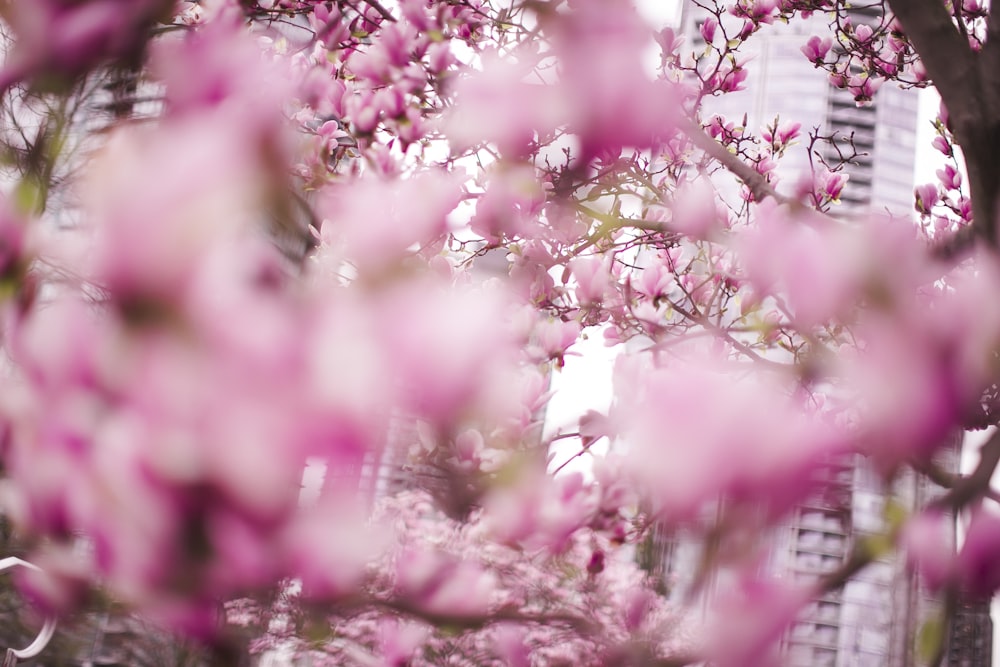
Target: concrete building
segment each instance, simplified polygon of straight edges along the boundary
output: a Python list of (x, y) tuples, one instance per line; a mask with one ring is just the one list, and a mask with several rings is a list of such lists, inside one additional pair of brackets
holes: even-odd
[[(842, 205), (833, 212), (886, 211), (905, 216), (912, 212), (919, 97), (919, 91), (887, 84), (880, 89), (871, 104), (859, 107), (850, 92), (831, 86), (824, 72), (817, 70), (801, 51), (810, 36), (830, 34), (826, 16), (819, 11), (810, 18), (765, 26), (740, 48), (747, 74), (743, 90), (707, 99), (704, 106), (708, 114), (717, 113), (740, 125), (745, 115), (747, 127), (756, 130), (771, 123), (776, 117), (801, 123), (802, 136), (798, 145), (789, 150), (779, 167), (779, 190), (791, 192), (796, 178), (810, 168), (807, 135), (812, 129), (822, 136), (834, 136), (844, 155), (851, 155), (850, 142), (858, 153), (846, 170), (850, 177), (841, 197)], [(700, 54), (706, 47), (699, 28), (708, 14), (694, 3), (688, 0), (682, 4), (680, 33), (686, 36), (687, 44), (682, 50)], [(816, 147), (820, 155), (832, 164), (838, 161), (838, 148), (820, 143)], [(878, 24), (870, 10), (856, 10), (855, 24)]]
[[(887, 212), (900, 216), (912, 215), (918, 115), (918, 92), (886, 84), (870, 105), (859, 107), (849, 92), (831, 86), (823, 72), (817, 71), (799, 50), (812, 34), (829, 34), (826, 18), (819, 14), (810, 19), (765, 27), (748, 42), (746, 90), (705, 100), (706, 116), (715, 113), (755, 130), (773, 122), (776, 116), (802, 123), (803, 140), (789, 151), (779, 170), (779, 190), (790, 192), (798, 175), (810, 167), (806, 135), (813, 127), (819, 135), (851, 138), (858, 154), (845, 168), (850, 178), (833, 213)], [(806, 608), (782, 640), (784, 662), (791, 667), (900, 667), (921, 664), (917, 648), (921, 627), (940, 613), (942, 601), (930, 594), (891, 549), (886, 555), (851, 578), (842, 589), (830, 592)], [(768, 538), (770, 546), (766, 566), (773, 574), (808, 583), (840, 567), (862, 540), (885, 532), (887, 516), (896, 508), (907, 513), (926, 505), (941, 490), (915, 475), (902, 475), (889, 489), (862, 456), (829, 462), (819, 493), (796, 509)], [(655, 537), (640, 557), (662, 575), (664, 593), (679, 600), (690, 599), (691, 574), (697, 571), (704, 547), (682, 531)], [(988, 603), (961, 603), (947, 640), (944, 665), (991, 665), (992, 629)], [(707, 13), (689, 0), (682, 5), (680, 32), (687, 38), (687, 50), (700, 54), (706, 48), (699, 29)], [(937, 463), (942, 469), (957, 472), (962, 438), (956, 440), (941, 451)], [(815, 159), (835, 160), (837, 147), (817, 145)], [(855, 24), (874, 21), (870, 11), (856, 13)]]

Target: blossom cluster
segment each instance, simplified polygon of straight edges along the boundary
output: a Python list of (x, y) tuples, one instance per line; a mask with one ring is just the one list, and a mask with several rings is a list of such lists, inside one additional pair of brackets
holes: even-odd
[[(740, 46), (773, 23), (829, 11), (830, 33), (802, 37), (802, 55), (864, 105), (886, 81), (926, 85), (914, 47), (889, 13), (862, 24), (842, 3), (756, 0), (706, 5), (698, 54), (673, 29), (650, 25), (628, 0), (498, 3), (479, 0), (126, 2), (46, 0), (0, 7), (12, 37), (0, 80), (4, 94), (61, 102), (114, 89), (116, 109), (152, 97), (158, 110), (144, 120), (121, 113), (86, 155), (70, 155), (62, 141), (32, 147), (13, 193), (0, 201), (0, 328), (6, 363), (0, 401), (0, 508), (44, 572), (21, 583), (46, 612), (68, 614), (83, 608), (92, 587), (212, 647), (227, 637), (218, 608), (229, 600), (231, 620), (258, 628), (257, 649), (306, 654), (329, 664), (767, 664), (784, 629), (809, 601), (844, 583), (838, 573), (805, 585), (760, 576), (762, 537), (802, 501), (826, 490), (821, 473), (831, 460), (865, 456), (886, 488), (906, 470), (951, 484), (943, 499), (888, 527), (880, 537), (942, 594), (985, 597), (998, 590), (996, 519), (987, 511), (988, 473), (953, 479), (934, 469), (935, 456), (954, 432), (995, 421), (1000, 313), (993, 305), (1000, 267), (986, 243), (957, 257), (930, 248), (977, 224), (950, 125), (942, 109), (934, 145), (951, 161), (913, 195), (918, 225), (903, 217), (833, 216), (847, 178), (842, 164), (821, 162), (796, 180), (778, 178), (782, 160), (823, 140), (791, 118), (759, 127), (703, 111), (704, 100), (743, 89), (755, 64)], [(561, 431), (544, 427), (554, 382), (586, 336), (618, 348), (610, 407), (586, 412)], [(668, 532), (684, 528), (707, 538), (701, 565), (733, 584), (710, 600), (667, 602), (663, 563), (644, 557)], [(41, 128), (88, 128), (65, 104), (37, 104)], [(973, 516), (962, 548), (937, 540), (947, 513)], [(980, 45), (984, 8), (966, 1), (955, 13)], [(683, 602), (711, 610), (707, 626), (685, 612)], [(59, 185), (72, 205), (61, 209), (44, 197)], [(99, 85), (124, 71), (134, 73), (134, 85)], [(59, 166), (74, 174), (66, 183), (43, 179)], [(319, 468), (323, 481), (303, 491), (303, 478)]]

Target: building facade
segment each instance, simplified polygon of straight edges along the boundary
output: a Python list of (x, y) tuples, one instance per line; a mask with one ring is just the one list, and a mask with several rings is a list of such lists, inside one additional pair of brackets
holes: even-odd
[[(794, 191), (795, 180), (810, 169), (807, 135), (811, 130), (824, 137), (833, 137), (833, 143), (818, 142), (812, 164), (818, 164), (818, 156), (834, 165), (844, 156), (855, 154), (846, 168), (849, 179), (840, 198), (842, 203), (834, 212), (852, 213), (868, 211), (907, 215), (912, 211), (919, 103), (919, 91), (886, 84), (879, 91), (871, 103), (859, 107), (850, 91), (832, 86), (824, 72), (817, 70), (801, 51), (810, 36), (830, 34), (826, 16), (820, 12), (810, 17), (764, 26), (740, 48), (740, 52), (747, 76), (741, 90), (705, 100), (704, 108), (707, 114), (718, 114), (730, 120), (754, 130), (764, 127), (778, 118), (802, 123), (799, 144), (788, 150), (778, 167), (779, 191)], [(689, 46), (681, 48), (693, 53), (702, 53), (706, 47), (700, 28), (709, 13), (690, 0), (682, 4), (680, 31)], [(878, 24), (870, 10), (855, 10), (855, 24), (867, 23)]]
[[(745, 45), (747, 77), (744, 90), (705, 100), (705, 115), (717, 114), (756, 131), (778, 118), (802, 123), (801, 144), (790, 148), (778, 170), (778, 191), (793, 192), (795, 180), (810, 169), (809, 143), (804, 137), (810, 130), (844, 145), (816, 143), (812, 163), (824, 159), (833, 165), (840, 155), (855, 155), (845, 167), (849, 179), (832, 213), (888, 213), (899, 216), (911, 215), (914, 199), (919, 93), (887, 83), (870, 104), (860, 107), (846, 89), (834, 88), (800, 51), (810, 36), (829, 34), (826, 16), (817, 13), (813, 18), (766, 26)], [(827, 593), (804, 610), (782, 639), (783, 663), (792, 667), (900, 667), (921, 664), (919, 649), (921, 628), (940, 615), (943, 602), (928, 592), (893, 549), (854, 576), (840, 589)], [(774, 575), (808, 583), (840, 567), (863, 540), (885, 533), (892, 512), (908, 513), (925, 506), (941, 490), (922, 477), (901, 475), (889, 489), (864, 458), (858, 455), (829, 463), (819, 493), (796, 509), (770, 537), (766, 568)], [(697, 572), (704, 548), (689, 535), (676, 532), (653, 539), (643, 557), (662, 574), (664, 592), (673, 598), (690, 600), (691, 573)], [(992, 629), (988, 603), (961, 603), (947, 638), (944, 665), (991, 665)], [(706, 47), (699, 27), (708, 14), (690, 0), (682, 5), (680, 30), (692, 52), (701, 53)], [(962, 438), (957, 438), (943, 449), (937, 462), (941, 469), (958, 472)], [(855, 24), (878, 22), (870, 10), (852, 16)]]

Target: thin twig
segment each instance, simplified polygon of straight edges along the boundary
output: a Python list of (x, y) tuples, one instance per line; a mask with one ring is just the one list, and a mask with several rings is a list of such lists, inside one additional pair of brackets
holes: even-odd
[(383, 18), (391, 22), (397, 22), (397, 19), (377, 0), (362, 0), (367, 4), (377, 11)]
[(755, 201), (761, 201), (769, 196), (779, 203), (792, 203), (794, 200), (777, 192), (764, 176), (755, 170), (717, 141), (707, 134), (701, 126), (688, 118), (682, 118), (679, 122), (679, 128), (696, 146), (721, 164), (741, 181), (749, 190)]
[(990, 490), (990, 482), (1000, 460), (1000, 429), (998, 429), (980, 449), (980, 461), (972, 473), (956, 482), (949, 491), (933, 502), (930, 506), (942, 509), (949, 509), (956, 512), (972, 502), (987, 495)]

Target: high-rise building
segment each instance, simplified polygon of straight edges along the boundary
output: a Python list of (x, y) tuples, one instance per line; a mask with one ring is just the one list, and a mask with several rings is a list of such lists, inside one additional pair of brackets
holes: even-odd
[[(834, 136), (834, 143), (817, 142), (813, 163), (817, 164), (820, 157), (835, 166), (841, 157), (854, 156), (846, 168), (849, 180), (841, 196), (842, 205), (837, 210), (845, 212), (871, 211), (907, 215), (912, 210), (919, 98), (919, 91), (888, 84), (881, 88), (871, 103), (859, 107), (850, 91), (832, 86), (823, 72), (817, 70), (801, 51), (811, 35), (829, 35), (828, 19), (822, 12), (809, 17), (764, 26), (740, 48), (740, 53), (747, 75), (741, 90), (705, 100), (705, 110), (741, 124), (745, 115), (747, 127), (756, 130), (774, 121), (775, 117), (801, 123), (802, 140), (786, 153), (777, 171), (782, 180), (778, 190), (792, 191), (795, 178), (808, 171), (810, 164), (806, 135), (812, 130), (825, 137)], [(682, 4), (680, 31), (687, 39), (686, 51), (702, 53), (706, 46), (699, 27), (710, 14), (694, 3), (688, 0)], [(852, 11), (855, 25), (878, 23), (874, 9)]]
[[(834, 165), (840, 155), (854, 157), (843, 167), (850, 178), (833, 213), (887, 212), (899, 216), (912, 215), (919, 93), (887, 84), (869, 105), (859, 106), (847, 90), (835, 88), (800, 51), (810, 36), (830, 34), (826, 18), (818, 14), (810, 18), (765, 27), (746, 44), (742, 52), (748, 74), (744, 90), (705, 100), (705, 111), (757, 130), (778, 118), (802, 123), (803, 136), (811, 130), (821, 136), (833, 136), (834, 144), (815, 143), (813, 164), (823, 159)], [(920, 663), (917, 648), (922, 627), (940, 614), (943, 602), (926, 589), (893, 549), (805, 609), (781, 641), (786, 664), (795, 667), (901, 667)], [(840, 567), (865, 540), (883, 533), (895, 508), (907, 514), (927, 504), (940, 490), (916, 475), (902, 475), (888, 488), (864, 458), (859, 455), (829, 462), (820, 492), (796, 509), (770, 537), (767, 567), (773, 574), (809, 583)], [(702, 558), (703, 546), (683, 532), (660, 532), (639, 556), (662, 576), (664, 593), (674, 598), (690, 599), (690, 584)], [(992, 629), (988, 603), (960, 604), (945, 645), (945, 665), (991, 665)], [(686, 37), (689, 51), (702, 54), (706, 46), (699, 27), (709, 14), (690, 0), (682, 5), (680, 33)], [(792, 191), (796, 177), (811, 167), (808, 140), (789, 150), (779, 170), (779, 190)], [(941, 449), (937, 466), (957, 473), (962, 438)], [(853, 14), (854, 24), (878, 23), (872, 9)]]
[[(890, 550), (849, 579), (841, 589), (828, 592), (804, 611), (784, 639), (790, 667), (838, 666), (867, 667), (904, 667), (921, 663), (917, 656), (921, 629), (940, 615), (944, 602), (929, 592), (894, 550)], [(893, 513), (909, 513), (925, 505), (942, 491), (913, 474), (902, 475), (889, 488), (860, 455), (830, 464), (828, 478), (820, 493), (798, 507), (780, 531), (785, 540), (776, 542), (773, 565), (777, 571), (807, 583), (841, 566), (854, 550), (886, 533)], [(944, 448), (935, 463), (947, 469), (957, 469), (960, 438)]]

